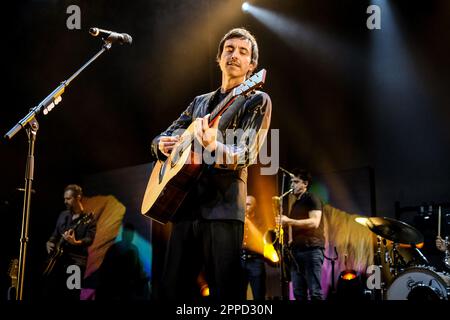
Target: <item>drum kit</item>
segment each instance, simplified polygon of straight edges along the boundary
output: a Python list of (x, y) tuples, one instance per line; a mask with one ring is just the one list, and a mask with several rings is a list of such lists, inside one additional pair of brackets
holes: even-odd
[[(419, 249), (423, 246), (424, 238), (421, 232), (406, 223), (394, 219), (383, 217), (371, 217), (364, 220), (364, 224), (377, 236), (377, 250), (375, 256), (375, 264), (379, 266), (389, 276), (385, 277), (388, 281), (381, 281), (381, 285), (379, 297), (383, 300), (450, 300), (450, 274), (446, 272), (438, 272), (429, 262)], [(406, 248), (413, 254), (414, 258), (409, 261), (405, 258), (400, 249), (404, 250)]]

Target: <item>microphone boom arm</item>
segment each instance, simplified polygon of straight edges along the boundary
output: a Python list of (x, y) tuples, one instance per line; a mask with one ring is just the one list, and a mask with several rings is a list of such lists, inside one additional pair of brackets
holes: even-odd
[(284, 171), (282, 172), (288, 175), (292, 178), (296, 176), (295, 175), (287, 170), (281, 167), (278, 168), (282, 171)]
[(43, 109), (45, 115), (57, 104), (61, 101), (61, 95), (64, 93), (65, 89), (70, 83), (73, 80), (89, 65), (101, 55), (105, 51), (111, 49), (111, 43), (106, 41), (103, 45), (101, 50), (74, 73), (71, 77), (64, 81), (36, 106), (30, 109), (29, 113), (23, 118), (3, 136), (9, 140), (23, 128), (39, 114)]

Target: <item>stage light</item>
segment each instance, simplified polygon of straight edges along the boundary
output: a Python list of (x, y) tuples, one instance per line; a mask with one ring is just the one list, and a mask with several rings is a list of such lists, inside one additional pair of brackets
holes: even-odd
[(270, 229), (265, 232), (265, 233), (263, 237), (263, 244), (264, 242), (263, 253), (264, 257), (268, 259), (272, 262), (277, 264), (280, 260), (280, 259), (276, 250), (274, 246), (276, 244), (278, 244), (279, 238), (276, 229)]
[(364, 288), (363, 283), (360, 276), (355, 270), (349, 270), (351, 269), (342, 271), (338, 279), (336, 297), (339, 300), (361, 300), (365, 298), (364, 292)]
[(354, 220), (358, 223), (364, 226), (368, 226), (369, 219), (366, 217), (356, 217)]
[(248, 11), (250, 8), (250, 4), (248, 2), (244, 2), (241, 7), (243, 12), (248, 12)]
[(207, 284), (205, 284), (200, 288), (201, 296), (204, 297), (208, 297), (210, 294), (209, 288)]
[(340, 276), (343, 280), (352, 280), (356, 278), (357, 276), (356, 272), (352, 270), (348, 270), (343, 272), (342, 272)]
[(208, 283), (206, 281), (205, 276), (203, 272), (202, 272), (198, 275), (197, 279), (197, 283), (199, 287), (200, 295), (203, 297), (208, 297), (210, 294)]
[(278, 263), (279, 261), (280, 260), (277, 252), (272, 244), (264, 244), (264, 257), (270, 260), (270, 261), (274, 263)]
[[(401, 248), (413, 248), (414, 245), (408, 244), (404, 244), (400, 243), (397, 245)], [(424, 245), (424, 242), (422, 242), (415, 245), (415, 247), (419, 249), (422, 249)], [(392, 241), (390, 241), (389, 242), (392, 246)]]

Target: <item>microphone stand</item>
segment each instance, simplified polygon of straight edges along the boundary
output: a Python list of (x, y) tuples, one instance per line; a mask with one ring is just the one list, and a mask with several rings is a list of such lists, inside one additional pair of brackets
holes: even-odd
[(331, 291), (329, 294), (329, 296), (334, 297), (336, 293), (335, 282), (335, 261), (339, 258), (336, 246), (334, 246), (334, 250), (335, 256), (333, 257), (329, 257), (324, 254), (324, 258), (327, 260), (331, 262)]
[[(277, 233), (279, 241), (278, 242), (278, 246), (280, 274), (280, 278), (281, 294), (282, 300), (289, 300), (289, 290), (287, 272), (284, 258), (285, 256), (284, 252), (286, 248), (284, 241), (284, 232), (281, 222), (277, 227)], [(294, 189), (290, 189), (286, 192), (282, 193), (282, 195), (278, 197), (278, 196), (272, 198), (277, 202), (278, 210), (278, 214), (281, 219), (283, 212), (283, 198), (287, 195), (291, 193)], [(282, 191), (284, 191), (285, 174), (283, 174), (282, 183)]]
[(90, 64), (99, 57), (102, 53), (111, 48), (112, 44), (111, 42), (103, 40), (103, 44), (101, 50), (96, 54), (70, 77), (64, 81), (36, 106), (30, 109), (29, 113), (5, 134), (4, 138), (10, 140), (24, 127), (28, 137), (28, 153), (26, 162), (24, 196), (23, 200), (22, 223), (21, 230), (20, 247), (16, 296), (16, 300), (23, 300), (23, 294), (25, 269), (26, 263), (27, 247), (29, 240), (28, 233), (31, 199), (32, 184), (34, 177), (34, 151), (37, 134), (39, 127), (36, 117), (42, 110), (45, 116), (62, 100), (61, 96), (64, 92), (66, 87)]

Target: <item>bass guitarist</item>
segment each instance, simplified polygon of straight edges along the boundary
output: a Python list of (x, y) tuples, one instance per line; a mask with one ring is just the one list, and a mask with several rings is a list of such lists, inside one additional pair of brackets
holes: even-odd
[(66, 187), (64, 191), (64, 200), (67, 210), (61, 212), (57, 220), (56, 226), (51, 236), (46, 245), (49, 256), (44, 273), (46, 279), (45, 290), (45, 295), (49, 298), (75, 300), (79, 300), (80, 289), (75, 287), (67, 285), (67, 280), (70, 275), (77, 271), (68, 272), (68, 267), (74, 265), (79, 267), (80, 275), (80, 284), (83, 278), (87, 260), (88, 252), (88, 247), (93, 243), (96, 231), (96, 224), (91, 214), (85, 212), (81, 201), (82, 197), (82, 188), (74, 183)]
[[(199, 291), (196, 280), (199, 274), (203, 269), (209, 289), (211, 302), (241, 300), (245, 297), (240, 289), (240, 253), (242, 244), (247, 192), (247, 166), (254, 163), (269, 127), (271, 115), (271, 100), (267, 94), (258, 90), (245, 97), (238, 108), (233, 112), (225, 111), (222, 115), (212, 119), (209, 117), (220, 103), (226, 100), (232, 90), (246, 81), (256, 69), (258, 61), (258, 47), (254, 36), (242, 27), (228, 31), (219, 43), (217, 61), (222, 73), (222, 82), (220, 88), (212, 92), (195, 97), (193, 101), (172, 125), (152, 141), (152, 153), (155, 159), (165, 161), (180, 140), (180, 132), (194, 123), (194, 150), (202, 150), (201, 158), (194, 158), (194, 166), (202, 162), (203, 171), (189, 190), (184, 199), (170, 199), (183, 203), (170, 219), (173, 227), (167, 249), (165, 265), (162, 277), (161, 300), (194, 301)], [(226, 139), (231, 133), (236, 139)]]

